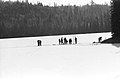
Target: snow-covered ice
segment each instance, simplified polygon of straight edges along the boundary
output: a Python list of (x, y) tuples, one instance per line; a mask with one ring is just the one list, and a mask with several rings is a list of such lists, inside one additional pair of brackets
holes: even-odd
[[(21, 38), (5, 39), (1, 39), (0, 42), (0, 79), (120, 79), (120, 49), (110, 44), (95, 45), (89, 44), (87, 43), (91, 43), (98, 40), (96, 39), (100, 36), (107, 39), (111, 36), (110, 33), (101, 33), (99, 34), (74, 35), (70, 35), (64, 36), (66, 35), (58, 36), (36, 37), (28, 38)], [(75, 45), (60, 45), (54, 46), (51, 44), (58, 44), (58, 38), (62, 37), (73, 38), (74, 38), (75, 35), (78, 39), (79, 44)], [(43, 46), (37, 46), (37, 44), (36, 40), (37, 40), (40, 39), (43, 41)]]
[(111, 37), (111, 33), (109, 32), (105, 33), (99, 33), (93, 34), (95, 33), (91, 34), (93, 33), (89, 34), (81, 34), (71, 35), (67, 35), (53, 36), (49, 36), (37, 37), (33, 37), (21, 38), (17, 38), (5, 39), (1, 39), (0, 42), (0, 47), (4, 48), (15, 47), (27, 47), (36, 46), (37, 44), (37, 40), (42, 40), (42, 44), (45, 46), (48, 46), (49, 44), (49, 46), (54, 44), (58, 44), (58, 39), (62, 37), (64, 38), (65, 36), (67, 39), (72, 38), (73, 41), (76, 36), (78, 40), (78, 43), (84, 43), (82, 44), (93, 43), (94, 41), (98, 42), (98, 38), (102, 36), (102, 40), (106, 39)]

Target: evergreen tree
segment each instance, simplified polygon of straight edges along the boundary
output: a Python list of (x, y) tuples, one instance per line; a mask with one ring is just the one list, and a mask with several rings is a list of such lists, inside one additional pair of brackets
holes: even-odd
[[(31, 36), (35, 36), (40, 35), (38, 36), (44, 35), (67, 34), (86, 33), (105, 32), (111, 31), (110, 28), (110, 22), (109, 20), (110, 16), (109, 12), (110, 10), (110, 6), (108, 5), (100, 5), (93, 2), (93, 0), (90, 2), (93, 4), (89, 5), (89, 4), (82, 6), (78, 6), (74, 5), (74, 6), (69, 5), (65, 6), (59, 6), (56, 4), (52, 7), (53, 6), (48, 6), (44, 5), (41, 3), (33, 4), (24, 2), (20, 2), (19, 0), (15, 2), (9, 2), (11, 1), (5, 2), (1, 2), (0, 5), (0, 38), (11, 37), (16, 37)], [(27, 1), (29, 0), (25, 0)]]
[(111, 23), (112, 33), (112, 37), (114, 38), (118, 38), (116, 39), (120, 38), (120, 0), (112, 0), (111, 3)]

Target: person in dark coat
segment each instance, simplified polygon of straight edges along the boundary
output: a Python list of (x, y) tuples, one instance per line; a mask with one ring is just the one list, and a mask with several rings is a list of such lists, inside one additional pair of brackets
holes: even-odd
[(42, 41), (41, 40), (37, 40), (38, 46), (41, 46)]
[(69, 41), (69, 44), (72, 44), (72, 39), (70, 37)]
[(66, 43), (68, 42), (66, 38), (64, 38), (64, 44), (68, 44)]
[(61, 44), (63, 44), (63, 36), (61, 39)]
[(101, 42), (102, 38), (103, 37), (99, 37), (98, 40), (99, 44)]
[(61, 39), (59, 39), (59, 46), (61, 43)]
[(77, 44), (77, 38), (75, 36), (75, 44)]

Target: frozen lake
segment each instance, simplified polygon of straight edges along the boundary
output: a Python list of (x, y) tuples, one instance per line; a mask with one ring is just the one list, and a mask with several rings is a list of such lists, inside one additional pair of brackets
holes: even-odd
[[(4, 39), (0, 39), (0, 79), (120, 79), (120, 48), (114, 46), (110, 44), (95, 45), (91, 45), (93, 41), (98, 41), (98, 37), (102, 36), (104, 40), (111, 37), (111, 33), (98, 33), (96, 34), (91, 34), (65, 35), (57, 36), (37, 37), (22, 38)], [(76, 45), (69, 45), (53, 46), (53, 44), (58, 44), (58, 39), (62, 37), (66, 37), (68, 39), (70, 38), (74, 39), (75, 35), (78, 39), (78, 44)], [(35, 42), (39, 39), (43, 41), (42, 42), (43, 46), (41, 46), (37, 47), (37, 42)]]
[(105, 33), (95, 33), (91, 34), (93, 33), (89, 34), (84, 34), (70, 35), (66, 35), (52, 36), (37, 37), (32, 37), (22, 38), (18, 38), (4, 39), (0, 39), (0, 47), (2, 48), (6, 48), (11, 47), (9, 48), (14, 47), (30, 47), (37, 46), (37, 40), (42, 40), (42, 45), (45, 46), (50, 46), (54, 44), (58, 44), (58, 42), (59, 44), (58, 39), (62, 37), (64, 38), (65, 36), (67, 39), (67, 41), (70, 37), (73, 41), (74, 43), (74, 38), (77, 37), (79, 45), (80, 44), (88, 44), (89, 43), (90, 44), (94, 42), (94, 41), (98, 42), (98, 38), (101, 37), (102, 37), (102, 40), (106, 39), (111, 37), (111, 33), (109, 32)]

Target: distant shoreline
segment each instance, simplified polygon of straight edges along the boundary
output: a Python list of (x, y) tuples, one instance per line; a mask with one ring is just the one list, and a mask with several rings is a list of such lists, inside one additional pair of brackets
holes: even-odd
[(81, 34), (86, 34), (99, 33), (104, 33), (109, 32), (111, 31), (106, 31), (104, 32), (92, 32), (80, 33), (76, 33), (64, 34), (59, 34), (47, 35), (34, 35), (26, 36), (22, 36), (10, 37), (0, 37), (0, 39), (7, 39), (16, 38), (20, 38), (33, 37), (38, 37), (39, 36), (40, 37), (51, 36), (64, 35), (68, 35)]
[(120, 43), (120, 39), (116, 38), (112, 38), (111, 36), (111, 38), (104, 40), (100, 43), (105, 44), (111, 44)]

